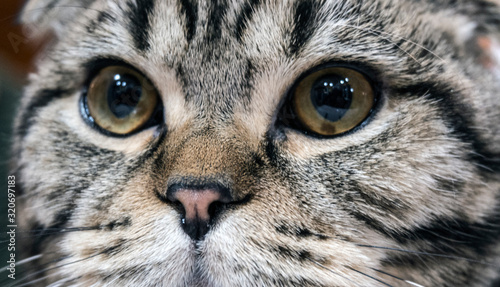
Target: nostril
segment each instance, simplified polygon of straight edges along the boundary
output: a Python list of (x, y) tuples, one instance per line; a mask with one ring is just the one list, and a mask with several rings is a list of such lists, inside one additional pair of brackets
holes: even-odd
[(218, 215), (225, 209), (227, 204), (233, 202), (229, 189), (216, 185), (191, 186), (181, 185), (172, 185), (167, 189), (166, 200), (179, 210), (182, 215), (181, 220), (182, 226), (185, 232), (194, 240), (199, 240), (209, 231), (210, 225)]
[(228, 204), (221, 201), (215, 201), (209, 206), (208, 213), (209, 214), (211, 219), (215, 218), (218, 214), (222, 213), (226, 208)]
[(173, 198), (181, 203), (184, 208), (185, 214), (185, 218), (188, 220), (192, 220), (197, 219), (203, 221), (209, 221), (210, 219), (209, 208), (212, 204), (220, 199), (222, 195), (218, 191), (210, 189), (197, 190), (187, 189), (182, 189), (177, 191), (173, 194)]

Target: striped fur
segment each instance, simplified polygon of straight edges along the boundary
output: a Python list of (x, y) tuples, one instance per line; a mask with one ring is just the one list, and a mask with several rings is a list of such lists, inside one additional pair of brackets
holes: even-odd
[[(500, 56), (500, 9), (498, 2), (483, 0), (366, 1), (264, 0), (205, 1), (185, 0), (123, 0), (117, 1), (29, 0), (22, 20), (56, 32), (58, 39), (30, 79), (17, 119), (13, 157), (14, 171), (23, 190), (22, 228), (31, 232), (23, 244), (24, 257), (42, 254), (27, 269), (19, 284), (42, 278), (32, 285), (77, 286), (412, 286), (498, 286), (500, 279)], [(280, 120), (280, 112), (288, 100), (287, 91), (306, 71), (325, 63), (339, 63), (354, 66), (370, 75), (379, 86), (380, 98), (376, 112), (368, 122), (354, 132), (336, 138), (316, 138), (285, 126)], [(83, 89), (96, 67), (112, 61), (132, 65), (149, 78), (161, 96), (165, 114), (165, 123), (127, 137), (111, 137), (89, 127), (80, 115), (79, 104)], [(179, 211), (164, 198), (170, 184), (207, 180), (225, 186), (238, 203), (224, 210), (203, 241), (194, 242), (182, 231)]]

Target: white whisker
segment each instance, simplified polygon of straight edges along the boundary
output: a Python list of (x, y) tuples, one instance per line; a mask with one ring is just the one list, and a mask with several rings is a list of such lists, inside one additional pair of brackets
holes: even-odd
[[(16, 261), (16, 266), (17, 266), (33, 261), (42, 257), (42, 254), (38, 254), (40, 255), (31, 256), (33, 257), (26, 258), (17, 262)], [(0, 271), (8, 270), (6, 269), (9, 268), (9, 265), (6, 266), (0, 269)]]
[(343, 278), (352, 283), (358, 286), (362, 286), (356, 283), (344, 276), (336, 272), (320, 263), (318, 261), (311, 258), (307, 257), (308, 260), (322, 268), (338, 276)]
[[(446, 62), (446, 61), (434, 52), (431, 50), (418, 43), (411, 40), (407, 38), (383, 31), (382, 30), (374, 29), (363, 28), (359, 26), (352, 25), (346, 24), (340, 24), (339, 22), (339, 26), (340, 25), (360, 30), (361, 31), (369, 32), (373, 35), (379, 36), (374, 33), (374, 32), (387, 35), (388, 36), (396, 37), (397, 38), (403, 40), (420, 48), (428, 52), (440, 60), (444, 62)], [(408, 53), (397, 45), (400, 49), (407, 54), (411, 56), (412, 55)], [(391, 43), (396, 44), (392, 41), (391, 41), (386, 37), (384, 37), (384, 39), (389, 40)], [(414, 59), (413, 55), (412, 58)], [(418, 60), (417, 63), (419, 63)]]
[(375, 271), (386, 275), (396, 279), (404, 282), (414, 286), (421, 287), (426, 287), (424, 286), (411, 281), (404, 279), (401, 278), (384, 271), (379, 270), (374, 268), (369, 268)]
[(425, 287), (425, 286), (418, 284), (408, 280), (403, 280), (406, 282), (409, 284), (410, 284), (414, 286), (421, 287)]
[(35, 279), (31, 281), (27, 282), (24, 283), (19, 285), (15, 285), (16, 283), (8, 286), (10, 287), (14, 287), (12, 286), (18, 287), (29, 286), (35, 283), (41, 282), (48, 278), (55, 276), (61, 273), (60, 270), (59, 272), (55, 272), (40, 278)]

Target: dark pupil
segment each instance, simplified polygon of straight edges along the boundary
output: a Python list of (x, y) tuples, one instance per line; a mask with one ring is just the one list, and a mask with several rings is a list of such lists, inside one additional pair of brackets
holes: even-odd
[(108, 105), (111, 111), (116, 117), (120, 118), (124, 118), (128, 116), (133, 112), (140, 100), (142, 93), (142, 89), (141, 84), (137, 78), (133, 76), (125, 74), (116, 74), (113, 79), (108, 89), (107, 98)]
[(335, 75), (328, 75), (318, 79), (313, 85), (311, 89), (311, 99), (314, 106), (319, 114), (326, 119), (333, 122), (340, 120), (348, 110), (351, 104), (353, 96), (353, 91), (351, 87), (348, 83), (349, 79), (348, 78)]

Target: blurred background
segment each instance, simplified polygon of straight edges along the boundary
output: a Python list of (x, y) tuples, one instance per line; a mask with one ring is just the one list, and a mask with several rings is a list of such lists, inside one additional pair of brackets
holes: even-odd
[[(8, 163), (7, 161), (11, 137), (10, 138), (13, 117), (21, 95), (22, 87), (26, 82), (26, 78), (28, 73), (33, 70), (33, 63), (37, 53), (41, 51), (40, 39), (35, 40), (26, 28), (19, 25), (19, 13), (23, 6), (24, 0), (1, 0), (0, 3), (0, 111), (0, 143), (1, 147), (0, 152), (1, 161), (0, 170), (0, 182), (7, 188), (6, 176)], [(2, 211), (6, 207), (2, 204), (0, 207)], [(2, 196), (6, 194), (6, 190), (0, 193)], [(0, 223), (6, 219), (2, 217)]]
[[(0, 181), (2, 188), (0, 192), (0, 268), (4, 267), (8, 258), (6, 237), (7, 213), (7, 195), (8, 191), (7, 182), (9, 159), (9, 155), (13, 120), (22, 91), (22, 87), (26, 82), (26, 77), (29, 72), (34, 70), (33, 65), (34, 60), (43, 48), (43, 39), (39, 39), (35, 40), (28, 29), (21, 27), (18, 23), (19, 13), (24, 4), (24, 0), (1, 0), (0, 3), (0, 118)], [(5, 282), (7, 274), (4, 269), (0, 273), (0, 282)], [(20, 267), (16, 271), (21, 272)], [(17, 235), (20, 236), (19, 229)]]

